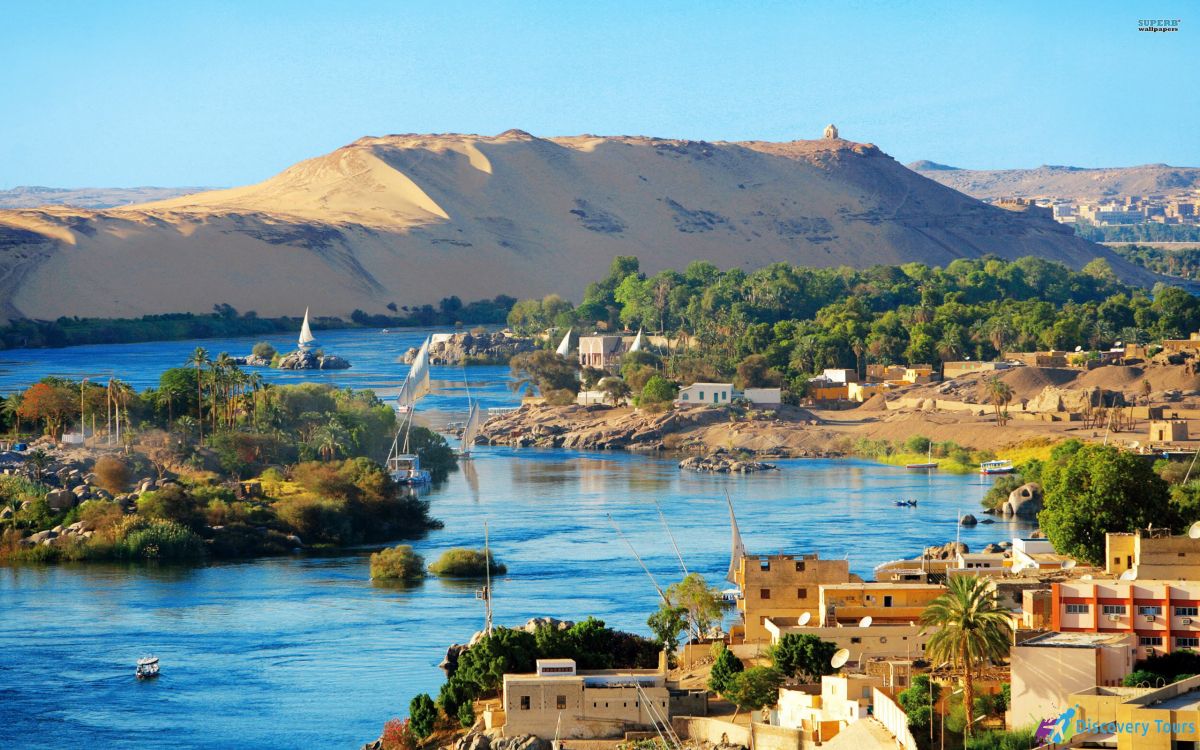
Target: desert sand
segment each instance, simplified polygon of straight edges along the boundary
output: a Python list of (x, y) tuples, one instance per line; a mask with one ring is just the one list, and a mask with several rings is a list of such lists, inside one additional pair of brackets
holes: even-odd
[(925, 176), (951, 188), (981, 199), (993, 199), (1013, 197), (1050, 197), (1078, 201), (1092, 201), (1114, 196), (1159, 194), (1187, 190), (1200, 186), (1200, 168), (1180, 167), (1158, 164), (1113, 168), (1083, 168), (1064, 166), (1045, 166), (1029, 169), (983, 170), (960, 169), (927, 161), (913, 162), (910, 167)]
[(890, 264), (917, 261), (934, 264), (991, 253), (1011, 259), (1034, 254), (1078, 267), (1101, 255), (1124, 277), (1149, 281), (1149, 275), (1043, 217), (995, 209), (920, 176), (871, 145), (842, 140), (712, 143), (645, 138), (584, 136), (544, 139), (513, 130), (494, 137), (466, 135), (405, 135), (364, 138), (326, 155), (303, 161), (259, 184), (98, 211), (57, 207), (0, 211), (0, 318), (53, 318), (63, 315), (121, 317), (172, 311), (207, 312), (217, 302), (266, 315), (296, 314), (307, 306), (320, 315), (346, 315), (355, 309), (381, 313), (390, 301), (402, 306), (435, 302), (452, 293), (467, 301), (504, 293), (524, 298), (555, 292), (577, 299), (618, 254), (638, 255), (649, 272), (705, 259), (724, 267), (758, 268), (778, 260), (817, 266)]

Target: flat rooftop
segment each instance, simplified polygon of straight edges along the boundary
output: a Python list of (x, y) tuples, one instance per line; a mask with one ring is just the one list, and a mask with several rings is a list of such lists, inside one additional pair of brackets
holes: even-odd
[(1200, 690), (1192, 690), (1158, 703), (1152, 704), (1144, 708), (1149, 708), (1169, 710), (1195, 710), (1200, 709)]
[(1080, 648), (1096, 648), (1119, 643), (1126, 638), (1127, 634), (1121, 633), (1054, 632), (1050, 632), (1034, 637), (1017, 645), (1023, 646)]

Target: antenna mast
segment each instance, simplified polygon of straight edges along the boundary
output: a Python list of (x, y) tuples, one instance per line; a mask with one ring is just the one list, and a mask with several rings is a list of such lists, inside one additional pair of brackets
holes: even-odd
[(689, 575), (689, 572), (678, 547), (672, 532), (657, 500), (654, 503), (667, 534), (671, 542), (682, 570), (685, 576)]
[(490, 582), (490, 572), (491, 564), (489, 531), (488, 522), (484, 521), (485, 539), (485, 588), (476, 592), (476, 597), (483, 600), (485, 608), (485, 627), (484, 632), (486, 636), (492, 636), (493, 630), (492, 589)]

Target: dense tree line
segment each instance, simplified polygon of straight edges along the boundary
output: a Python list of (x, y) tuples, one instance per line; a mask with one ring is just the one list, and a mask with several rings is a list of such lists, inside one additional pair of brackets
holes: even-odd
[(784, 380), (796, 391), (808, 376), (828, 367), (862, 368), (868, 363), (934, 363), (965, 358), (993, 359), (1003, 351), (1108, 347), (1118, 340), (1128, 342), (1180, 337), (1200, 327), (1200, 300), (1176, 287), (1158, 286), (1152, 292), (1120, 283), (1102, 258), (1078, 271), (1032, 256), (1010, 262), (994, 258), (956, 260), (943, 269), (915, 263), (864, 269), (802, 267), (779, 263), (748, 273), (739, 269), (723, 271), (705, 260), (652, 275), (641, 272), (637, 257), (616, 257), (607, 277), (590, 285), (578, 307), (556, 295), (518, 302), (507, 317), (510, 325), (526, 334), (551, 328), (661, 331), (673, 344), (665, 363), (669, 375), (681, 382), (734, 375), (749, 356), (757, 356), (755, 381)]
[[(124, 319), (61, 317), (53, 321), (21, 319), (0, 327), (0, 349), (24, 347), (32, 348), (222, 337), (264, 335), (298, 330), (302, 319), (290, 317), (259, 317), (255, 311), (240, 313), (229, 304), (217, 304), (211, 314), (171, 313)], [(516, 299), (505, 295), (499, 295), (492, 299), (464, 303), (456, 296), (443, 298), (438, 305), (402, 306), (390, 303), (387, 307), (391, 314), (369, 314), (361, 310), (353, 310), (348, 321), (338, 317), (318, 317), (313, 320), (314, 325), (325, 330), (355, 327), (416, 327), (503, 324)]]
[(1200, 248), (1166, 249), (1133, 244), (1113, 247), (1114, 252), (1128, 260), (1156, 273), (1193, 280), (1200, 280)]
[(1096, 242), (1193, 242), (1200, 241), (1200, 225), (1171, 225), (1156, 223), (1148, 223), (1124, 225), (1100, 226), (1085, 222), (1076, 222), (1075, 227), (1076, 234), (1086, 239)]

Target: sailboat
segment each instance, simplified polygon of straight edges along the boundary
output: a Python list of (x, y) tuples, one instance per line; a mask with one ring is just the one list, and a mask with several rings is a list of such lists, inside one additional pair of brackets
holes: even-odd
[[(727, 492), (726, 498), (729, 511), (731, 526), (731, 558), (726, 578), (727, 582), (737, 584), (737, 572), (746, 553), (745, 547), (737, 524), (731, 499)], [(740, 588), (732, 588), (721, 592), (723, 599), (727, 602), (735, 602), (743, 596)]]
[(464, 425), (461, 440), (459, 453), (461, 458), (469, 458), (471, 450), (481, 430), (484, 420), (482, 411), (477, 402), (471, 400), (468, 416)]
[(556, 354), (563, 357), (568, 357), (570, 350), (570, 338), (573, 329), (569, 328), (556, 350)]
[(311, 331), (309, 320), (309, 309), (306, 307), (305, 313), (298, 341), (299, 347), (306, 349), (315, 345), (316, 340)]
[(398, 399), (398, 411), (404, 416), (398, 429), (388, 456), (387, 468), (394, 481), (401, 485), (420, 486), (431, 483), (431, 475), (429, 471), (421, 469), (419, 456), (409, 452), (409, 434), (412, 422), (414, 408), (417, 402), (430, 391), (430, 380), (428, 351), (431, 339), (427, 338), (419, 350), (401, 389)]
[(927, 461), (915, 463), (906, 464), (905, 468), (919, 470), (932, 470), (938, 468), (938, 463), (931, 460), (932, 443), (930, 440), (928, 447), (927, 454)]
[(644, 338), (642, 329), (640, 327), (630, 347), (629, 352), (634, 352), (641, 351), (644, 345)]

